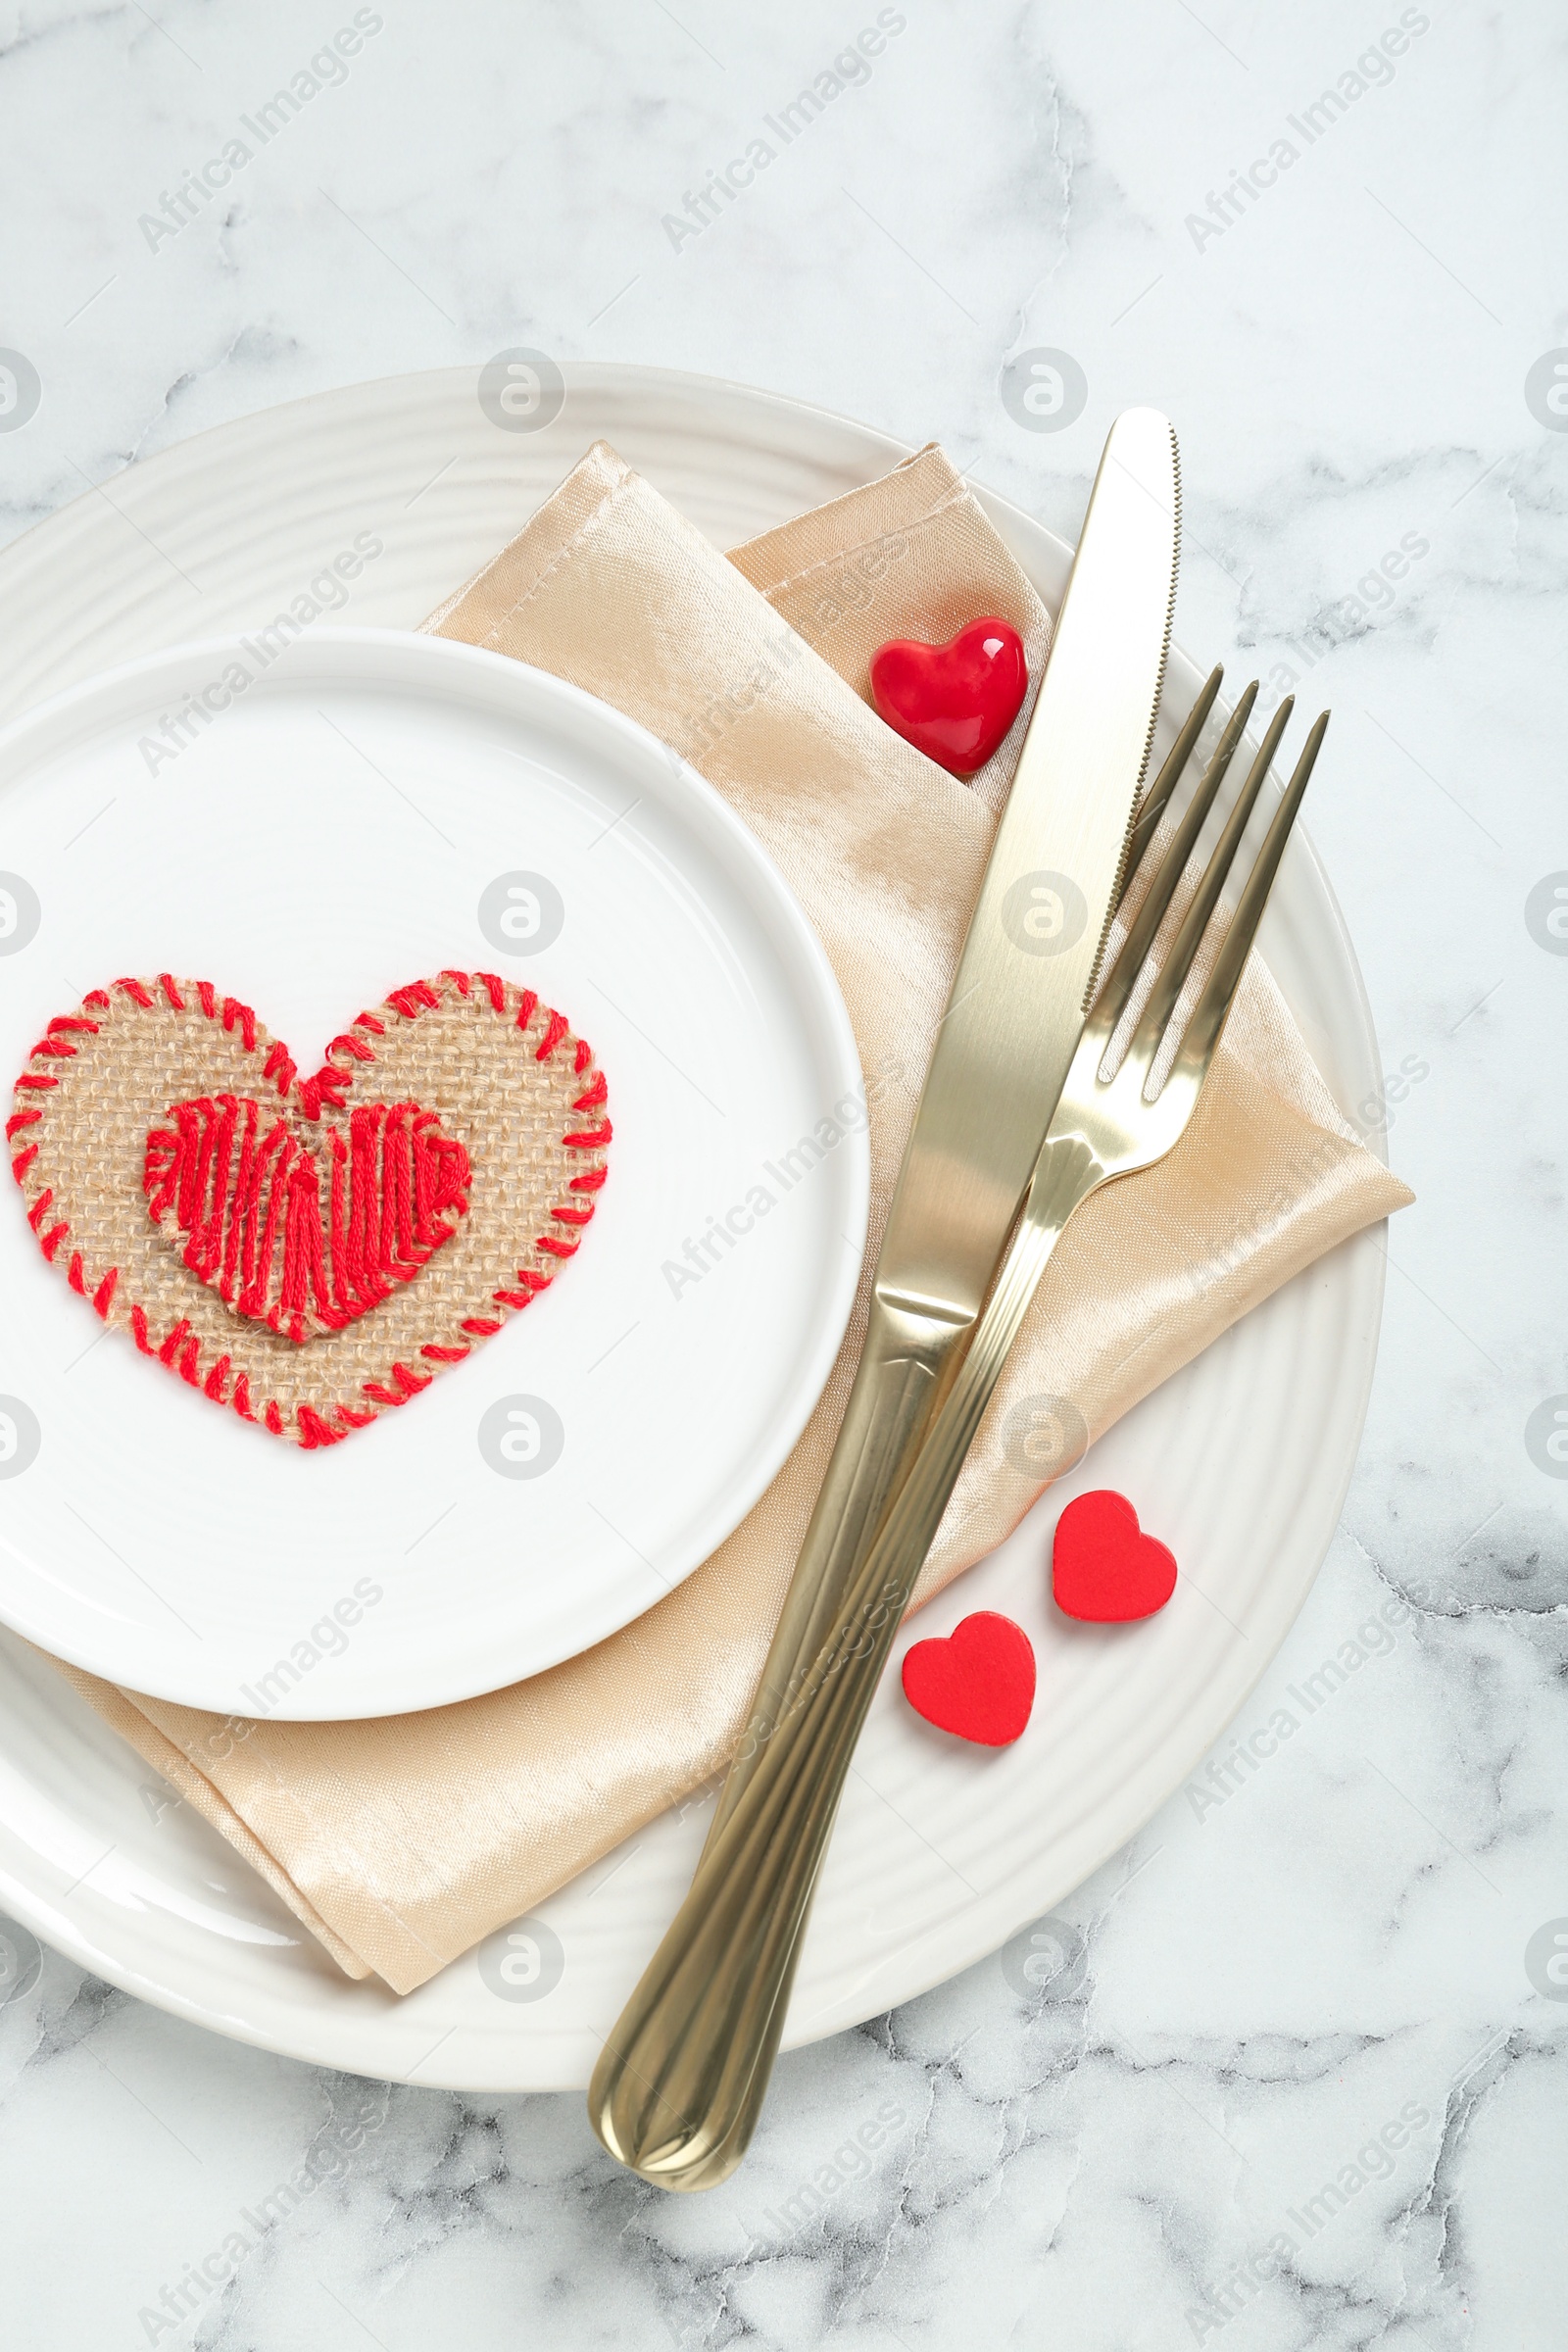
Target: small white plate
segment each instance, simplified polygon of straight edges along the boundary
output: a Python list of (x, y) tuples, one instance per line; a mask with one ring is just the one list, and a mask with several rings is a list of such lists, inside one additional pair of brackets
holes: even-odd
[[(9, 1083), (50, 1019), (125, 972), (204, 978), (249, 1004), (308, 1070), (365, 1004), (445, 967), (499, 970), (564, 1010), (607, 1073), (614, 1133), (608, 1180), (578, 1253), (527, 1311), (411, 1404), (328, 1449), (304, 1452), (218, 1409), (99, 1322), (33, 1244), (18, 1196), (0, 1202), (0, 1415), (28, 1440), (0, 1462), (0, 1618), (41, 1646), (135, 1690), (226, 1713), (316, 1720), (422, 1709), (523, 1679), (596, 1642), (659, 1600), (726, 1538), (785, 1460), (827, 1376), (852, 1303), (866, 1216), (868, 1162), (860, 1072), (845, 1006), (813, 931), (758, 840), (705, 782), (645, 731), (579, 690), (503, 657), (406, 631), (343, 630), (299, 638), (175, 757), (157, 757), (159, 720), (238, 662), (258, 670), (254, 639), (213, 639), (131, 664), (67, 693), (0, 736), (3, 859), (33, 891), (0, 964), (0, 1071)], [(510, 1398), (549, 1433), (544, 1473), (518, 1478), (495, 1446), (495, 1408)], [(795, 1150), (813, 1131), (843, 1139), (814, 1160)], [(726, 1247), (698, 1240), (728, 1218)]]
[[(1016, 1617), (1037, 1646), (1041, 1690), (1029, 1734), (1006, 1752), (967, 1750), (911, 1716), (891, 1668), (872, 1706), (821, 1877), (784, 2034), (790, 2047), (874, 2016), (979, 1959), (1054, 1906), (1150, 1819), (1210, 1747), (1270, 1662), (1312, 1584), (1336, 1524), (1359, 1440), (1377, 1343), (1384, 1264), (1378, 1234), (1363, 1234), (1299, 1275), (1115, 1427), (1001, 1547), (913, 1621), (899, 1648), (987, 1606)], [(889, 470), (909, 451), (874, 429), (762, 391), (638, 367), (567, 366), (564, 408), (538, 432), (502, 430), (478, 402), (475, 368), (455, 368), (334, 390), (202, 434), (118, 477), (112, 497), (82, 496), (0, 556), (0, 718), (102, 667), (206, 627), (249, 629), (272, 615), (364, 529), (384, 537), (385, 555), (354, 587), (353, 617), (407, 629), (495, 551), (601, 435), (721, 548)], [(498, 2091), (578, 2085), (686, 1889), (707, 1824), (704, 1805), (670, 1813), (404, 2001), (373, 1984), (349, 1984), (265, 1884), (21, 1642), (0, 1632), (0, 1907), (114, 1984), (221, 2033), (354, 2073)], [(1376, 1105), (1380, 1062), (1354, 955), (1324, 872), (1298, 826), (1264, 922), (1263, 952), (1341, 1103)], [(1054, 1518), (1074, 1491), (1103, 1485), (1126, 1489), (1189, 1572), (1168, 1609), (1138, 1627), (1073, 1626), (1050, 1606), (1047, 1562)], [(1070, 549), (1015, 506), (977, 487), (975, 494), (1053, 611), (1068, 578)], [(1174, 651), (1156, 760), (1206, 670)]]

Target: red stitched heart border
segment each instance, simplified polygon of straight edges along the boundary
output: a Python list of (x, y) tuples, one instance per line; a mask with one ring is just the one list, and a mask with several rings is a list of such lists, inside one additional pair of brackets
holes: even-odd
[[(104, 1318), (212, 1401), (308, 1449), (334, 1444), (419, 1394), (547, 1288), (579, 1247), (605, 1178), (607, 1082), (563, 1014), (496, 974), (448, 971), (398, 990), (332, 1040), (321, 1068), (307, 1080), (247, 1005), (200, 981), (124, 978), (92, 993), (75, 1012), (51, 1020), (18, 1082), (6, 1133), (30, 1226), (45, 1256)], [(264, 1184), (255, 1157), (268, 1138), (287, 1181)]]

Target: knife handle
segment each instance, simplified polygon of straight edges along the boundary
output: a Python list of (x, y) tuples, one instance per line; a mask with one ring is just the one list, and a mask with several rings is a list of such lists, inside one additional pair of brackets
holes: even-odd
[[(739, 2165), (758, 2121), (779, 2043), (812, 1892), (859, 1734), (909, 1596), (1026, 1307), (1067, 1217), (1105, 1172), (1089, 1166), (1076, 1137), (1070, 1150), (1046, 1152), (974, 1338), (933, 1418), (934, 1376), (911, 1383), (906, 1362), (885, 1358), (869, 1381), (868, 1415), (900, 1398), (929, 1430), (878, 1529), (835, 1558), (835, 1602), (824, 1628), (818, 1593), (802, 1588), (805, 1554), (762, 1679), (770, 1697), (744, 1769), (732, 1768), (727, 1806), (713, 1826), (687, 1896), (602, 2051), (590, 2087), (589, 2115), (606, 2148), (645, 2179), (672, 2189), (714, 2186)], [(795, 1646), (799, 1629), (815, 1626), (808, 1654)]]
[(855, 1578), (924, 1441), (951, 1361), (968, 1336), (967, 1325), (923, 1323), (885, 1305), (873, 1295), (867, 1333), (849, 1402), (759, 1681), (748, 1721), (734, 1752), (708, 1837), (711, 1845), (736, 1803), (806, 1669), (831, 1634)]

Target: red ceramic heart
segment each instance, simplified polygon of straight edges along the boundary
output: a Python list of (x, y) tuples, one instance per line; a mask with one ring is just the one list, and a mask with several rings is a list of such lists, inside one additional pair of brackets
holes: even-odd
[(1124, 1496), (1112, 1491), (1098, 1491), (1076, 1497), (1063, 1509), (1056, 1527), (1053, 1555), (1053, 1584), (1056, 1604), (1068, 1615), (1090, 1622), (1127, 1622), (1152, 1615), (1167, 1602), (1175, 1587), (1178, 1566), (1169, 1548), (1141, 1531), (1136, 1510)]
[(870, 659), (870, 680), (874, 706), (884, 720), (914, 747), (953, 773), (965, 777), (981, 768), (1001, 745), (1021, 707), (1029, 678), (1019, 632), (1007, 621), (987, 615), (972, 622), (942, 646), (902, 639), (884, 644)]
[(949, 1639), (930, 1639), (914, 1644), (906, 1655), (901, 1676), (906, 1696), (917, 1713), (940, 1729), (981, 1745), (1000, 1746), (1013, 1742), (1027, 1727), (1037, 1682), (1034, 1651), (1023, 1630), (1004, 1615), (982, 1610), (963, 1619)]

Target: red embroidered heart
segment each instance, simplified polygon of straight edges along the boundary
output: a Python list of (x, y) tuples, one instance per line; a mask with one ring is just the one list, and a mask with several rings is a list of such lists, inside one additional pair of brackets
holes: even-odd
[(1056, 1604), (1068, 1615), (1090, 1622), (1125, 1622), (1149, 1616), (1166, 1604), (1175, 1587), (1178, 1566), (1169, 1548), (1141, 1531), (1136, 1510), (1123, 1495), (1108, 1490), (1087, 1494), (1068, 1502), (1057, 1523), (1053, 1549), (1053, 1584)]
[(904, 1691), (914, 1710), (935, 1726), (975, 1743), (997, 1746), (1012, 1743), (1026, 1728), (1032, 1708), (1036, 1682), (1035, 1652), (1021, 1628), (1002, 1614), (982, 1610), (962, 1619), (949, 1639), (929, 1639), (914, 1644), (906, 1654), (902, 1672)]
[[(19, 1080), (6, 1133), (28, 1222), (44, 1254), (104, 1318), (210, 1400), (308, 1449), (333, 1444), (421, 1393), (549, 1287), (580, 1246), (605, 1178), (607, 1082), (562, 1013), (496, 974), (448, 971), (398, 990), (330, 1042), (322, 1066), (309, 1079), (246, 1005), (201, 981), (122, 978), (49, 1024)], [(357, 1084), (373, 1100), (349, 1104)]]
[[(151, 1216), (174, 1246), (184, 1237), (183, 1262), (238, 1315), (256, 1318), (299, 1345), (318, 1332), (340, 1330), (389, 1298), (394, 1284), (411, 1282), (467, 1212), (468, 1155), (462, 1143), (442, 1134), (438, 1115), (414, 1103), (370, 1104), (352, 1109), (347, 1131), (325, 1124), (317, 1152), (282, 1118), (255, 1101), (227, 1094), (177, 1102), (168, 1112), (173, 1127), (154, 1128), (147, 1137), (144, 1181)], [(322, 1155), (326, 1159), (327, 1217), (322, 1214)]]
[(1022, 704), (1029, 681), (1023, 644), (1017, 630), (1005, 620), (985, 616), (969, 624), (945, 644), (935, 646), (913, 640), (896, 640), (883, 645), (870, 660), (870, 682), (875, 709), (883, 719), (914, 747), (955, 774), (966, 776), (981, 768), (1004, 741)]

